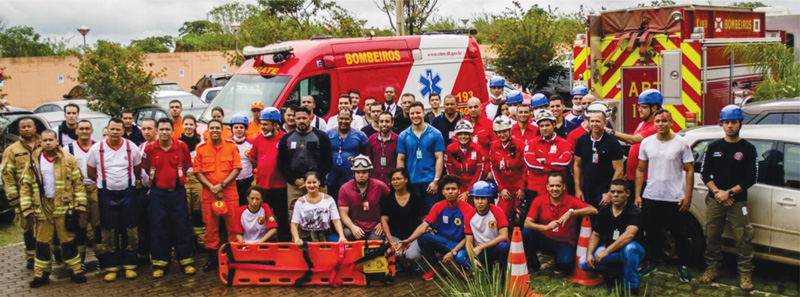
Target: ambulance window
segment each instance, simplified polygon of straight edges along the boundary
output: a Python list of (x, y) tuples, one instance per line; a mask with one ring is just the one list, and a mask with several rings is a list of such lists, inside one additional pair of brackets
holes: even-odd
[(321, 117), (325, 116), (330, 112), (331, 96), (331, 82), (329, 74), (322, 74), (303, 79), (297, 83), (285, 102), (284, 106), (295, 105), (299, 105), (301, 96), (309, 95), (315, 98), (315, 105), (314, 114)]

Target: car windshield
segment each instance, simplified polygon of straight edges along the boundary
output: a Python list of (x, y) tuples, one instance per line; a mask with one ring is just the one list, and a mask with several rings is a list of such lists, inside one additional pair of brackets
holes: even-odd
[(157, 84), (156, 86), (156, 90), (159, 91), (183, 91), (183, 89), (177, 84), (172, 83), (168, 83), (166, 84)]
[(218, 95), (221, 90), (211, 90), (210, 92), (209, 90), (206, 96), (206, 100), (210, 102), (211, 101)]
[[(103, 128), (107, 126), (110, 119), (110, 117), (96, 117), (87, 119), (92, 123), (93, 132), (92, 136), (92, 140), (99, 141), (103, 139), (102, 132)], [(57, 132), (60, 126), (65, 120), (56, 120), (54, 121), (50, 121), (49, 123), (53, 130)]]
[(173, 100), (179, 100), (181, 103), (184, 110), (188, 110), (205, 108), (208, 104), (199, 99), (199, 97), (189, 94), (185, 94), (187, 95), (167, 96), (157, 97), (157, 104), (166, 109), (170, 108), (169, 107), (169, 103)]
[(201, 116), (199, 120), (207, 122), (211, 120), (211, 110), (215, 107), (220, 106), (225, 112), (225, 116), (224, 121), (227, 122), (233, 114), (244, 114), (250, 116), (250, 105), (255, 100), (260, 100), (266, 106), (273, 106), (275, 102), (290, 78), (290, 76), (267, 76), (243, 74), (234, 75)]

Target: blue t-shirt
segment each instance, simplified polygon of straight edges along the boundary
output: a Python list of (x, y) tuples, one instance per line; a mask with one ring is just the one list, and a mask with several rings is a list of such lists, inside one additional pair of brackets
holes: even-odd
[(447, 200), (443, 200), (436, 203), (431, 209), (425, 220), (428, 224), (436, 229), (438, 234), (450, 240), (457, 242), (461, 241), (464, 237), (464, 232), (465, 216), (474, 211), (474, 208), (464, 201), (460, 200), (455, 208), (449, 208)]
[(428, 183), (433, 181), (435, 177), (435, 166), (436, 162), (435, 153), (445, 151), (445, 145), (441, 132), (427, 124), (419, 139), (413, 131), (413, 126), (406, 129), (399, 136), (397, 148), (398, 154), (406, 154), (406, 167), (409, 173), (411, 183)]
[(337, 129), (332, 129), (326, 132), (326, 133), (331, 142), (331, 150), (333, 167), (328, 176), (328, 184), (337, 186), (343, 184), (353, 178), (349, 157), (355, 157), (361, 152), (365, 150), (368, 140), (367, 136), (362, 132), (357, 130), (351, 129), (345, 138), (341, 138)]

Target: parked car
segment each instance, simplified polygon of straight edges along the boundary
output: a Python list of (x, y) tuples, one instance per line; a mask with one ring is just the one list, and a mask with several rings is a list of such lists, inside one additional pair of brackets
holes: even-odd
[(156, 91), (184, 91), (176, 82), (164, 81), (157, 81), (152, 84), (156, 87)]
[(80, 85), (75, 85), (68, 93), (63, 95), (63, 99), (85, 99), (92, 98), (93, 96), (90, 91), (86, 85), (78, 84)]
[[(229, 73), (215, 73), (213, 74), (206, 74), (196, 82), (196, 84), (191, 87), (191, 93), (198, 96), (202, 98), (201, 94), (203, 94), (205, 90), (209, 88), (220, 87), (224, 86), (230, 79), (234, 75)], [(210, 102), (209, 100), (205, 102)]]
[(212, 103), (211, 102), (219, 93), (223, 88), (224, 87), (211, 87), (213, 88), (208, 88), (203, 91), (200, 97), (201, 101), (208, 103)]
[[(795, 134), (800, 129), (800, 125), (744, 125), (739, 135), (755, 146), (758, 160), (758, 174), (757, 183), (748, 190), (748, 207), (750, 220), (755, 230), (754, 245), (756, 257), (800, 266), (800, 205), (800, 139)], [(720, 126), (704, 126), (678, 132), (684, 136), (692, 149), (696, 160), (692, 206), (690, 210), (692, 221), (686, 223), (694, 259), (702, 261), (702, 254), (705, 249), (704, 227), (706, 222), (706, 208), (705, 199), (708, 194), (708, 189), (701, 179), (700, 171), (705, 150), (708, 144), (725, 136)], [(730, 225), (726, 225), (723, 236), (724, 240), (723, 251), (736, 253)]]
[(800, 125), (800, 96), (799, 98), (775, 100), (760, 102), (747, 103), (741, 107), (745, 114), (744, 124), (750, 124), (764, 125), (773, 124), (779, 124)]
[(36, 107), (33, 111), (33, 113), (59, 112), (63, 112), (66, 105), (71, 103), (76, 104), (80, 107), (81, 112), (88, 110), (88, 100), (84, 99), (66, 99), (64, 100), (55, 101), (44, 103)]
[[(157, 121), (162, 118), (166, 118), (169, 117), (168, 109), (157, 104), (151, 104), (139, 108), (134, 111), (134, 122), (137, 126), (141, 126), (141, 122), (145, 119), (151, 118)], [(183, 112), (186, 114), (186, 111)]]
[[(50, 128), (49, 124), (37, 115), (34, 114), (29, 111), (11, 107), (8, 110), (0, 112), (8, 121), (6, 125), (0, 125), (0, 158), (7, 147), (14, 143), (19, 137), (18, 127), (20, 118), (26, 115), (30, 116), (34, 121), (37, 128), (37, 132), (41, 133), (43, 131)], [(9, 206), (4, 189), (2, 179), (0, 179), (0, 224), (7, 224), (13, 221), (15, 214), (14, 209)]]
[(181, 91), (159, 91), (154, 94), (154, 102), (168, 111), (169, 103), (173, 100), (180, 100), (185, 114), (191, 114), (197, 117), (205, 110), (208, 104), (200, 100), (199, 97), (187, 92)]
[[(102, 130), (108, 123), (111, 118), (109, 115), (102, 113), (89, 110), (84, 111), (82, 110), (80, 114), (79, 120), (89, 120), (92, 124), (94, 132), (93, 131), (92, 138), (94, 141), (98, 141), (102, 139)], [(57, 132), (59, 127), (65, 120), (63, 112), (49, 112), (45, 113), (40, 113), (36, 115), (47, 122), (51, 128)]]

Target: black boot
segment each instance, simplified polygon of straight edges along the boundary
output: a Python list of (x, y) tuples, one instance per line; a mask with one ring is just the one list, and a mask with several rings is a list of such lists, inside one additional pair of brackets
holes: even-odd
[(32, 270), (34, 267), (34, 259), (32, 258), (27, 260), (26, 267), (28, 270)]
[(37, 288), (49, 282), (50, 273), (43, 273), (42, 277), (34, 277), (34, 278), (29, 284), (30, 288)]
[(86, 283), (87, 281), (86, 277), (84, 273), (85, 272), (80, 272), (76, 273), (73, 273), (70, 278), (72, 282), (77, 283)]
[(215, 250), (209, 250), (208, 259), (208, 260), (203, 267), (203, 271), (206, 272), (217, 269), (219, 264), (218, 261), (217, 255)]

